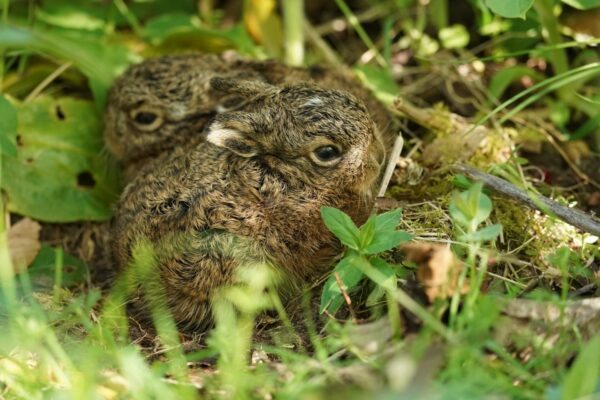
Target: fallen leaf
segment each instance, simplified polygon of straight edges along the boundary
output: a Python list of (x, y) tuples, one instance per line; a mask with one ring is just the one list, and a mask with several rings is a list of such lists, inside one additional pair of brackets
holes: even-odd
[(8, 233), (8, 245), (12, 263), (16, 273), (22, 273), (34, 261), (41, 248), (39, 238), (41, 227), (39, 223), (28, 218), (24, 218), (9, 228)]
[[(457, 259), (448, 246), (439, 244), (427, 243), (410, 243), (403, 246), (402, 249), (409, 260), (418, 264), (417, 279), (421, 284), (427, 297), (431, 302), (438, 298), (444, 298), (453, 295), (457, 286), (457, 281), (463, 267), (462, 262)], [(468, 283), (464, 282), (463, 286), (460, 291), (465, 294), (468, 290)]]

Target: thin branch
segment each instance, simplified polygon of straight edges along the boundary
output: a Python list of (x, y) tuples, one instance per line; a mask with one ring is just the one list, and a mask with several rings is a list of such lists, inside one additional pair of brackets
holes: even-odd
[(525, 205), (532, 209), (538, 210), (550, 216), (555, 216), (563, 221), (584, 231), (600, 237), (600, 223), (594, 217), (576, 209), (569, 208), (560, 204), (555, 201), (541, 195), (526, 192), (518, 188), (504, 179), (485, 173), (469, 166), (459, 164), (452, 167), (455, 171), (462, 173), (471, 178), (480, 181), (484, 183), (484, 185), (497, 192), (521, 202)]

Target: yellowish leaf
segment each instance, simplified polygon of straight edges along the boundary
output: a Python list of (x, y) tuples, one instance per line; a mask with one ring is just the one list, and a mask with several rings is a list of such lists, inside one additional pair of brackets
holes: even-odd
[(15, 273), (21, 273), (31, 264), (39, 252), (41, 247), (39, 240), (41, 227), (39, 223), (28, 218), (24, 218), (9, 228), (8, 233), (8, 245), (12, 263), (15, 269)]

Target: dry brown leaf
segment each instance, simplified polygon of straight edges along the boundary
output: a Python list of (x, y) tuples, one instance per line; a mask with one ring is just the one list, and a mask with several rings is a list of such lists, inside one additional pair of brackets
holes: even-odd
[[(418, 264), (417, 278), (423, 287), (426, 295), (430, 302), (438, 298), (445, 298), (453, 295), (456, 289), (458, 278), (462, 270), (463, 266), (462, 262), (457, 259), (448, 246), (439, 244), (427, 243), (410, 243), (403, 246), (402, 249), (406, 254), (408, 259)], [(461, 293), (466, 293), (468, 289), (468, 285), (466, 281), (461, 289)]]
[(41, 247), (39, 238), (41, 227), (39, 223), (28, 218), (24, 218), (9, 228), (8, 233), (8, 245), (12, 263), (15, 269), (15, 273), (21, 273), (31, 264), (39, 252)]

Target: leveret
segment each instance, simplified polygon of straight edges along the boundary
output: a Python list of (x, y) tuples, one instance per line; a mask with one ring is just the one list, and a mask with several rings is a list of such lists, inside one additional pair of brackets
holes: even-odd
[(227, 110), (243, 110), (247, 100), (237, 94), (226, 93), (212, 89), (210, 82), (214, 77), (233, 78), (259, 81), (275, 85), (290, 84), (305, 82), (313, 84), (321, 88), (343, 90), (351, 93), (367, 105), (369, 112), (389, 148), (395, 136), (390, 127), (391, 119), (386, 109), (349, 72), (338, 68), (314, 67), (306, 69), (289, 67), (275, 61), (253, 61), (227, 56), (204, 54), (192, 54), (161, 57), (147, 60), (128, 69), (116, 82), (109, 94), (105, 116), (105, 138), (108, 148), (123, 164), (126, 181), (130, 181), (141, 169), (178, 147), (192, 147), (202, 140), (200, 133), (214, 115)]
[[(324, 272), (341, 250), (339, 243), (328, 231), (320, 219), (321, 206), (332, 206), (344, 210), (359, 224), (366, 219), (371, 208), (375, 183), (380, 170), (384, 147), (375, 125), (363, 103), (348, 93), (307, 85), (273, 86), (259, 81), (215, 78), (210, 81), (211, 90), (246, 99), (245, 109), (219, 113), (204, 131), (205, 141), (193, 148), (178, 148), (165, 157), (159, 168), (150, 168), (143, 171), (127, 186), (117, 206), (112, 229), (112, 247), (116, 262), (130, 273), (139, 243), (151, 243), (155, 256), (153, 281), (162, 283), (158, 300), (169, 308), (180, 327), (187, 330), (201, 330), (211, 326), (211, 299), (218, 289), (235, 283), (236, 270), (246, 265), (266, 263), (288, 282), (299, 283)], [(133, 283), (149, 278), (145, 276), (133, 277)], [(146, 303), (142, 290), (140, 304)]]

